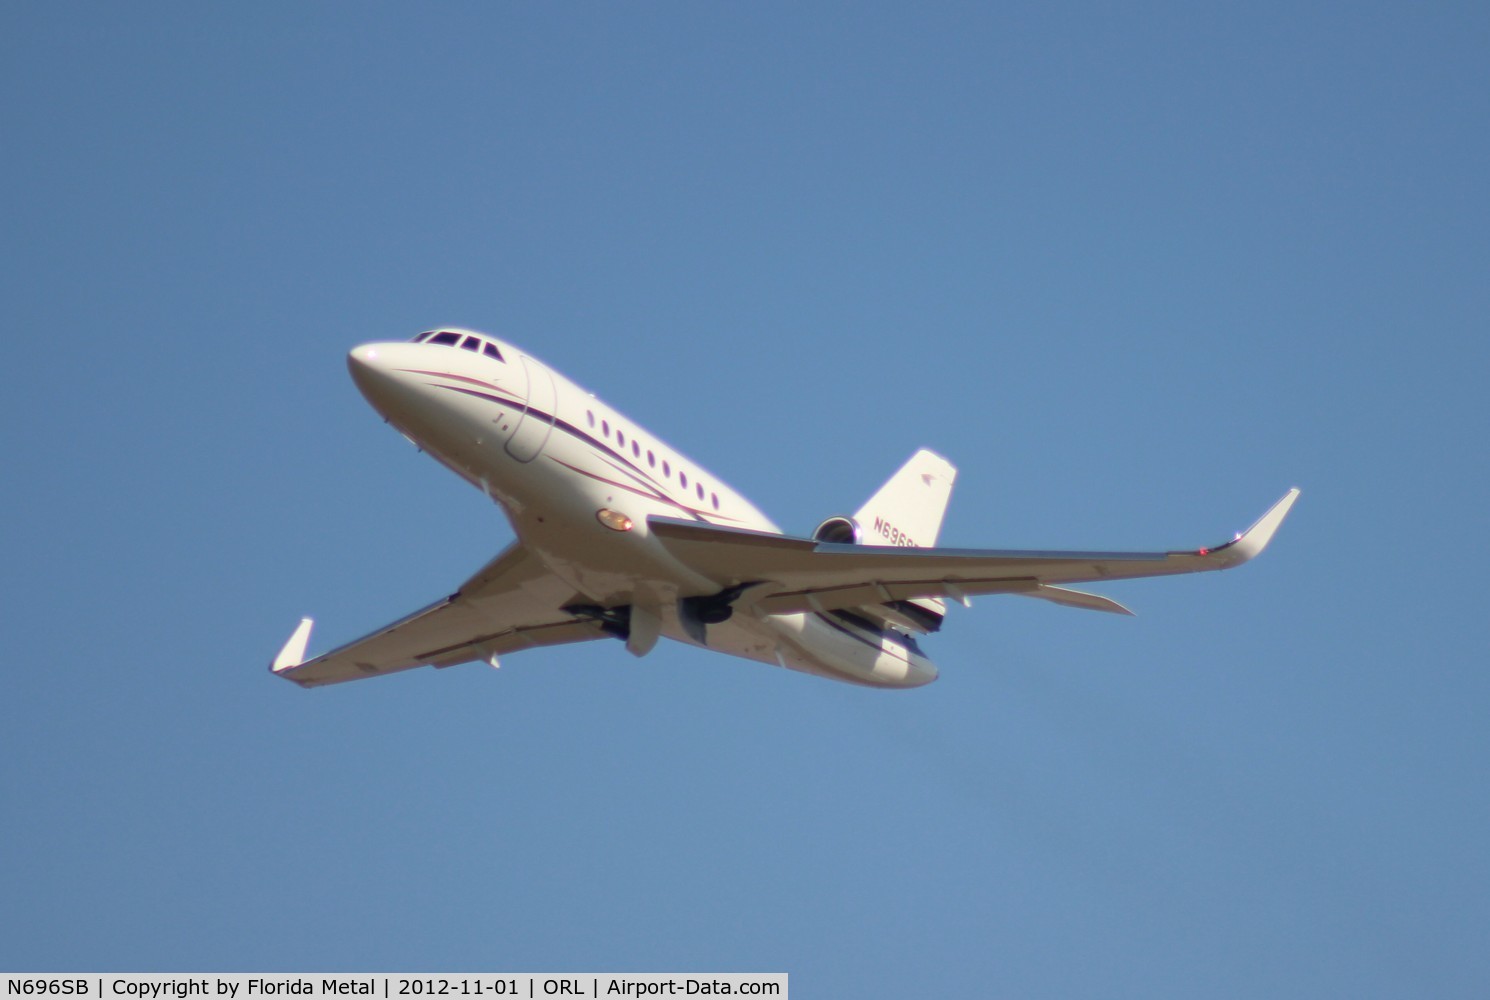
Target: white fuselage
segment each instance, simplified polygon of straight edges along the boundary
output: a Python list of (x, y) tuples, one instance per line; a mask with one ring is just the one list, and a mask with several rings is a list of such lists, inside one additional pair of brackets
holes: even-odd
[(853, 615), (803, 614), (760, 616), (744, 611), (702, 630), (679, 611), (679, 600), (718, 594), (722, 586), (681, 564), (648, 529), (648, 516), (690, 519), (721, 526), (780, 532), (767, 517), (718, 478), (544, 364), (502, 340), (468, 331), (453, 332), (480, 340), (475, 350), (450, 344), (390, 342), (359, 345), (348, 357), (353, 379), (372, 405), (410, 440), (485, 493), (504, 510), (523, 544), (575, 591), (576, 602), (602, 609), (645, 608), (661, 619), (661, 636), (713, 650), (835, 679), (880, 687), (914, 687), (934, 681), (938, 671), (910, 639)]

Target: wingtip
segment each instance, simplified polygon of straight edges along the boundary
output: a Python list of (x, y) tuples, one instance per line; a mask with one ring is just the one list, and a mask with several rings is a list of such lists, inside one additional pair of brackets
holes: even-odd
[(303, 664), (310, 633), (314, 623), (312, 618), (304, 617), (272, 663), (270, 668), (272, 672), (278, 674)]
[(1230, 549), (1231, 565), (1236, 565), (1253, 558), (1264, 550), (1300, 495), (1300, 489), (1296, 487), (1291, 489), (1249, 528), (1225, 548)]

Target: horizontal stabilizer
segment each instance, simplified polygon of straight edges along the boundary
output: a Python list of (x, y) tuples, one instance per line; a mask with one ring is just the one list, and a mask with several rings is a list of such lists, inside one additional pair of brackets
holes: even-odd
[(1111, 599), (1098, 595), (1072, 589), (1042, 584), (1038, 584), (1031, 590), (1015, 592), (1023, 596), (1037, 598), (1066, 606), (1133, 616), (1132, 611), (1123, 605)]

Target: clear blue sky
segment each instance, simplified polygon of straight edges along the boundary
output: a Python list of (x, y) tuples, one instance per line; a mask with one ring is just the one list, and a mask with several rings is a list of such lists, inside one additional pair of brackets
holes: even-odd
[[(1483, 996), (1490, 985), (1490, 821), (1485, 617), (1490, 264), (1490, 18), (1483, 4), (800, 5), (7, 3), (0, 13), (0, 299), (6, 316), (0, 737), (0, 968), (170, 970), (787, 970), (796, 996)], [(1167, 548), (1221, 542), (1294, 484), (1305, 494), (1266, 556), (1234, 574), (1112, 585), (1136, 620), (985, 597), (928, 644), (943, 678), (918, 692), (870, 692), (671, 646), (639, 661), (604, 643), (309, 692), (271, 678), (263, 668), (302, 613), (315, 615), (322, 650), (446, 593), (511, 538), (498, 511), (383, 425), (345, 377), (350, 346), (459, 322), (523, 344), (737, 486), (791, 531), (855, 508), (916, 446), (934, 446), (962, 468), (942, 540), (961, 546)]]

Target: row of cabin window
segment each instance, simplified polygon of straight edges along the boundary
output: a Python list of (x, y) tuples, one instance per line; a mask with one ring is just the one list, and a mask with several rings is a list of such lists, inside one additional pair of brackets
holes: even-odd
[[(599, 422), (602, 435), (608, 440), (611, 436), (611, 428), (608, 420), (602, 419)], [(624, 431), (617, 427), (615, 433), (617, 444), (624, 450), (627, 442)], [(642, 454), (642, 449), (638, 441), (633, 437), (631, 444), (632, 455), (639, 460)], [(653, 450), (647, 449), (646, 458), (649, 467), (656, 469), (658, 461)], [(664, 458), (661, 462), (663, 476), (671, 479), (672, 471), (669, 461)], [(706, 493), (703, 483), (695, 481), (696, 495), (700, 501), (705, 499)], [(677, 473), (681, 485), (685, 490), (688, 486), (688, 475), (680, 468)], [(715, 510), (719, 510), (720, 502), (717, 492), (709, 492), (708, 495)], [(595, 429), (597, 421), (593, 411), (587, 411), (587, 420), (590, 428)]]
[(424, 333), (417, 336), (413, 341), (450, 346), (458, 345), (461, 349), (481, 353), (500, 362), (505, 360), (499, 350), (492, 344), (476, 337), (449, 331)]

